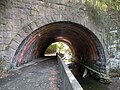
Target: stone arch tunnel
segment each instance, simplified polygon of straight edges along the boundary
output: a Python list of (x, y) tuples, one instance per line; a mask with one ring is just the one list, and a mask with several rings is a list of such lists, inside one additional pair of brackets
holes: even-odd
[(55, 42), (59, 42), (60, 41), (66, 43), (71, 49), (74, 54), (77, 58), (75, 61), (77, 63), (82, 63), (97, 71), (97, 72), (104, 73), (105, 75), (106, 71), (106, 65), (105, 67), (106, 60), (103, 48), (100, 41), (99, 40), (96, 36), (95, 34), (85, 27), (79, 24), (71, 22), (61, 21), (63, 22), (57, 22), (48, 24), (41, 27), (34, 31), (24, 39), (17, 49), (13, 59), (12, 65), (13, 67), (18, 66), (25, 63), (29, 62), (31, 60), (44, 56), (45, 51), (49, 45), (50, 45)]
[[(96, 7), (94, 8), (98, 3), (96, 2), (95, 1), (96, 5), (92, 2), (94, 4), (85, 3), (90, 1), (86, 0), (74, 0), (0, 0), (0, 70), (6, 71), (18, 66), (18, 67), (24, 64), (36, 59), (44, 56), (45, 51), (49, 45), (50, 45), (55, 42), (63, 42), (69, 46), (73, 53), (76, 58), (74, 63), (80, 66), (83, 66), (91, 71), (95, 72), (95, 75), (101, 78), (108, 79), (111, 71), (112, 69), (112, 65), (115, 65), (115, 67), (115, 68), (118, 67), (119, 63), (118, 64), (113, 64), (116, 63), (120, 55), (119, 52), (119, 30), (119, 13), (118, 11), (118, 16), (110, 13), (112, 12), (102, 13), (101, 14), (101, 10), (99, 11)], [(113, 63), (112, 60), (117, 60)], [(99, 4), (101, 6), (105, 6)], [(117, 14), (116, 9), (115, 12)], [(103, 14), (105, 15), (100, 15)], [(119, 68), (118, 71), (119, 73)]]

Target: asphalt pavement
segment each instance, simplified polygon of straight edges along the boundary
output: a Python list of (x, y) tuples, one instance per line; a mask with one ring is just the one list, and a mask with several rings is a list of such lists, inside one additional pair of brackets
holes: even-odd
[(10, 72), (8, 77), (0, 80), (0, 90), (60, 90), (61, 80), (59, 74), (59, 69), (57, 61), (55, 57), (50, 58), (46, 57), (48, 58), (44, 58), (44, 59), (42, 62), (41, 59), (37, 60), (37, 62), (33, 64), (26, 66), (20, 69), (16, 70)]

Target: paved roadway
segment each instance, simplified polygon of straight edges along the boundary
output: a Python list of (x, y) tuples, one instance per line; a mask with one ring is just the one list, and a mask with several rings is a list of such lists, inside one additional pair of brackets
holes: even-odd
[(58, 64), (55, 57), (51, 57), (53, 58), (44, 58), (44, 60), (40, 61), (41, 59), (37, 61), (38, 62), (33, 64), (20, 69), (20, 70), (15, 71), (11, 72), (9, 76), (6, 78), (2, 80), (0, 80), (0, 90), (59, 90), (60, 88), (61, 82), (59, 74)]

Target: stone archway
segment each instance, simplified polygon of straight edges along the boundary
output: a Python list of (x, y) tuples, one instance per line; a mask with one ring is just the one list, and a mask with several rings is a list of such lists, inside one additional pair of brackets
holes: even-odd
[[(79, 24), (71, 22), (65, 21), (61, 21), (63, 22), (59, 22), (51, 23), (41, 27), (34, 31), (29, 35), (25, 38), (19, 46), (15, 53), (12, 64), (13, 67), (18, 66), (22, 64), (26, 63), (36, 58), (38, 58), (45, 55), (44, 54), (44, 53), (47, 48), (50, 44), (55, 42), (57, 41), (61, 41), (66, 43), (71, 47), (72, 47), (75, 52), (75, 54), (77, 58), (77, 63), (82, 62), (92, 68), (95, 69), (100, 72), (105, 73), (106, 73), (106, 68), (105, 63), (106, 65), (106, 59), (103, 47), (102, 47), (101, 43), (94, 33), (93, 34), (90, 30), (83, 26)], [(96, 67), (92, 65), (96, 65), (98, 67)], [(92, 64), (89, 64), (90, 63)]]

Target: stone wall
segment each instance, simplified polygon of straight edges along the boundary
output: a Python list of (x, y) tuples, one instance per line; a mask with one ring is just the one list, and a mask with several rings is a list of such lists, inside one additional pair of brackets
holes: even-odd
[(96, 27), (96, 25), (88, 18), (88, 14), (85, 6), (80, 2), (69, 2), (69, 0), (28, 0), (1, 0), (0, 3), (0, 58), (6, 62), (5, 64), (6, 64), (4, 68), (10, 68), (10, 64), (12, 63), (12, 59), (14, 58), (14, 55), (18, 47), (25, 38), (34, 31), (38, 28), (50, 23), (61, 21), (69, 21), (77, 23), (82, 25), (86, 27), (90, 30), (97, 36), (101, 43), (103, 47), (105, 52), (106, 58), (108, 57), (107, 42), (106, 38), (105, 29)]

